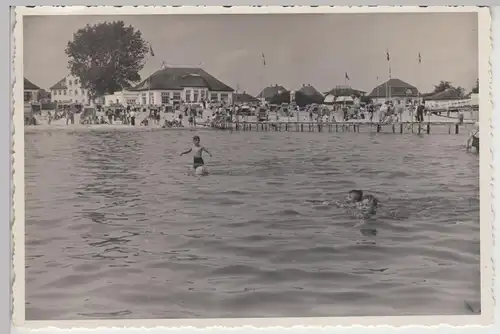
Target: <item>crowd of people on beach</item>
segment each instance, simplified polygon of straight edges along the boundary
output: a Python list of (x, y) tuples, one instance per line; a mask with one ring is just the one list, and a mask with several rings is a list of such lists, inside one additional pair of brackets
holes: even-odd
[[(403, 122), (424, 122), (424, 115), (430, 115), (430, 111), (426, 109), (424, 103), (420, 102), (388, 101), (384, 103), (367, 103), (324, 105), (313, 104), (303, 107), (292, 104), (272, 105), (267, 103), (241, 104), (231, 104), (227, 102), (214, 102), (186, 103), (182, 101), (180, 103), (165, 105), (124, 105), (120, 104), (108, 105), (96, 105), (92, 107), (84, 107), (80, 105), (62, 105), (51, 111), (47, 111), (47, 122), (49, 126), (54, 120), (65, 119), (66, 125), (75, 124), (75, 115), (80, 113), (79, 124), (118, 124), (134, 126), (155, 126), (164, 128), (201, 127), (223, 128), (229, 123), (233, 122), (244, 123), (255, 117), (255, 121), (266, 122), (312, 122), (316, 123), (357, 121), (387, 124)], [(41, 110), (36, 110), (31, 117), (26, 117), (25, 124), (30, 125), (35, 125), (39, 123), (35, 117), (41, 114)], [(458, 113), (458, 122), (463, 122), (463, 113)]]

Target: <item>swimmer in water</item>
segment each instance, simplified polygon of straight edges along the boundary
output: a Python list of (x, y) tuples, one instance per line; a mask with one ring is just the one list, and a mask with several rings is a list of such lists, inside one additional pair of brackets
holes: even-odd
[(351, 190), (347, 195), (343, 204), (338, 201), (334, 201), (333, 204), (341, 208), (349, 208), (354, 209), (354, 215), (359, 218), (362, 219), (368, 218), (373, 216), (376, 214), (379, 203), (378, 199), (371, 195), (364, 195), (362, 190)]
[(196, 135), (196, 136), (193, 137), (193, 147), (181, 153), (180, 156), (187, 154), (191, 152), (194, 152), (193, 161), (193, 167), (195, 171), (199, 166), (204, 166), (204, 161), (202, 157), (202, 152), (204, 151), (211, 157), (212, 157), (211, 153), (209, 153), (207, 149), (204, 147), (200, 145), (200, 137)]

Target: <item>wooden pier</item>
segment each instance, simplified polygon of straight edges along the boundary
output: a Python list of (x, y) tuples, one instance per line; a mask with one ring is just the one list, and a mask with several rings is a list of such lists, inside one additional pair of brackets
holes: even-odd
[(335, 133), (350, 132), (368, 132), (402, 134), (408, 133), (419, 134), (426, 134), (437, 133), (430, 131), (433, 129), (439, 129), (438, 133), (442, 134), (446, 133), (451, 134), (460, 134), (462, 129), (469, 127), (476, 122), (470, 121), (464, 121), (463, 123), (443, 122), (413, 122), (393, 123), (387, 124), (381, 123), (359, 122), (324, 122), (320, 123), (314, 122), (229, 122), (220, 124), (214, 127), (220, 130), (241, 131), (266, 132), (331, 132)]

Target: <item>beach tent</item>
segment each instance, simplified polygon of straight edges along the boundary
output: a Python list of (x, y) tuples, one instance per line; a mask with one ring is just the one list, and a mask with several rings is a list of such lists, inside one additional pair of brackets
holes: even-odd
[(343, 104), (341, 103), (350, 104), (354, 103), (354, 99), (350, 96), (338, 96), (337, 98), (336, 96), (335, 103)]
[(335, 101), (335, 96), (331, 94), (330, 94), (326, 96), (323, 103), (326, 104), (333, 104)]

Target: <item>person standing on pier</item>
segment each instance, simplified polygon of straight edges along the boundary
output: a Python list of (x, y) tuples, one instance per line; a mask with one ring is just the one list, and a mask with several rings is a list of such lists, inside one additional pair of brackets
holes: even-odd
[(399, 121), (402, 121), (402, 115), (404, 111), (404, 105), (398, 100), (397, 104), (394, 109), (395, 109), (395, 113), (397, 116)]
[(424, 110), (425, 108), (423, 104), (421, 103), (420, 102), (417, 108), (417, 112), (416, 119), (417, 117), (417, 122), (421, 122), (420, 123), (424, 121)]
[(135, 126), (135, 120), (136, 116), (135, 115), (135, 111), (133, 110), (131, 110), (129, 116), (130, 114), (130, 124), (133, 126)]

